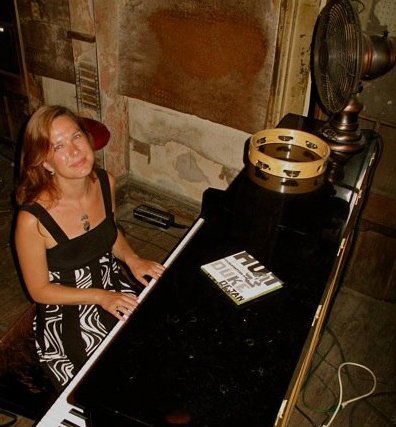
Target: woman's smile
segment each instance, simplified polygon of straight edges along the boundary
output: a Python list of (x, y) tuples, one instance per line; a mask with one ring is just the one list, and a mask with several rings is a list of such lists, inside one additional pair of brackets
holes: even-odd
[(85, 165), (87, 162), (86, 157), (81, 158), (83, 159), (78, 160), (78, 161), (71, 164), (70, 166), (74, 168), (79, 168), (85, 166)]

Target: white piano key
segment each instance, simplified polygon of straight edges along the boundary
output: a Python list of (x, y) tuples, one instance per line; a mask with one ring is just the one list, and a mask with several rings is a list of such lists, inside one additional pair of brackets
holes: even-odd
[[(199, 218), (194, 225), (180, 242), (174, 250), (169, 256), (164, 263), (164, 265), (166, 268), (170, 266), (184, 248), (189, 241), (196, 233), (203, 224), (205, 219)], [(140, 302), (144, 299), (153, 287), (156, 282), (153, 278), (149, 283), (147, 287), (139, 294), (138, 301)]]

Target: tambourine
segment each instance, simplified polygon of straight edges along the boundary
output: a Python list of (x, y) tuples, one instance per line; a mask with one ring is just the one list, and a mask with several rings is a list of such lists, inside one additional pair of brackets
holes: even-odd
[(277, 128), (260, 131), (251, 136), (249, 144), (248, 158), (253, 166), (266, 174), (272, 175), (281, 178), (298, 180), (317, 177), (323, 174), (326, 168), (326, 164), (330, 153), (330, 149), (327, 143), (315, 135), (302, 131), (290, 129)]
[(284, 178), (266, 173), (254, 166), (250, 162), (247, 166), (247, 172), (249, 179), (258, 185), (266, 189), (284, 194), (300, 194), (313, 192), (321, 187), (324, 181), (323, 174), (315, 177), (302, 179)]

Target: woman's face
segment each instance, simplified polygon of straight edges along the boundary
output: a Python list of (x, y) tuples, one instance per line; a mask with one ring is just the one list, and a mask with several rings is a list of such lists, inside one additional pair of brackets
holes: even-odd
[(87, 136), (73, 119), (68, 116), (58, 116), (52, 123), (50, 130), (50, 143), (51, 147), (43, 166), (57, 177), (75, 178), (88, 176), (91, 172), (94, 164), (94, 154), (90, 143)]

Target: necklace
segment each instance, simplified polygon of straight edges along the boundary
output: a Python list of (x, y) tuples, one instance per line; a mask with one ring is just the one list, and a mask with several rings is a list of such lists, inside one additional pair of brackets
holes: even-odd
[(80, 220), (82, 222), (82, 226), (84, 231), (87, 232), (91, 229), (91, 225), (90, 223), (88, 214), (84, 211), (82, 207), (82, 203), (83, 201), (87, 202), (89, 192), (90, 192), (91, 185), (90, 187), (90, 181), (88, 180), (89, 181), (86, 180), (85, 186), (82, 190), (84, 191), (78, 201), (80, 213), (81, 211)]
[(84, 231), (87, 232), (90, 230), (91, 224), (90, 224), (88, 215), (85, 213), (83, 214), (82, 214), (80, 219), (82, 223)]

